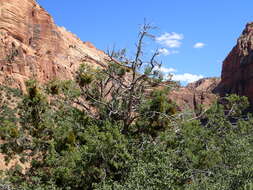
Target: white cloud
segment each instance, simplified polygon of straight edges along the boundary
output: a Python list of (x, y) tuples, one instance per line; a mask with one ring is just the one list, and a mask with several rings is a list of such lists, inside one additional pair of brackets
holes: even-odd
[(181, 40), (183, 40), (184, 36), (182, 34), (178, 34), (178, 33), (173, 32), (171, 33), (165, 33), (158, 37), (156, 37), (156, 41), (161, 44), (166, 46), (170, 48), (176, 48), (180, 47), (182, 43), (181, 44)]
[(191, 83), (199, 80), (200, 79), (204, 78), (204, 76), (202, 75), (197, 75), (188, 73), (180, 74), (174, 74), (178, 71), (174, 68), (160, 67), (155, 67), (155, 70), (157, 70), (163, 73), (165, 77), (169, 79), (171, 77), (172, 80), (175, 81), (179, 81), (183, 83)]
[(167, 56), (172, 54), (176, 54), (180, 52), (173, 50), (169, 50), (165, 48), (161, 48), (157, 51), (162, 55)]
[(172, 79), (172, 80), (177, 81), (183, 82), (190, 83), (194, 82), (204, 77), (201, 75), (196, 75), (188, 73), (183, 73), (185, 74), (173, 74)]
[(199, 42), (197, 43), (192, 47), (197, 48), (202, 48), (207, 44), (201, 43), (203, 42)]
[(159, 53), (166, 56), (169, 55), (170, 55), (170, 51), (169, 50), (165, 48), (162, 48), (158, 50)]
[(158, 70), (166, 74), (171, 73), (177, 72), (177, 70), (173, 68), (159, 67), (155, 67), (155, 70)]

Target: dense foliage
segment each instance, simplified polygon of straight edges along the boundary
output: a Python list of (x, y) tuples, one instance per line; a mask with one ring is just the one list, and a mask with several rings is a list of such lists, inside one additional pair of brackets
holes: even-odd
[[(166, 91), (156, 90), (152, 93), (140, 110), (140, 117), (133, 123), (127, 134), (123, 132), (123, 123), (110, 119), (95, 119), (89, 116), (86, 112), (71, 104), (70, 99), (79, 96), (78, 91), (73, 83), (68, 81), (64, 82), (53, 81), (46, 88), (42, 89), (33, 81), (29, 81), (28, 86), (28, 94), (24, 96), (19, 105), (11, 108), (3, 103), (0, 115), (1, 135), (2, 140), (1, 151), (6, 154), (6, 161), (10, 160), (12, 156), (19, 155), (21, 163), (27, 162), (31, 164), (25, 171), (18, 165), (13, 166), (10, 170), (2, 174), (4, 180), (2, 183), (11, 184), (13, 188), (28, 189), (241, 189), (250, 188), (253, 178), (253, 117), (245, 112), (248, 106), (247, 98), (232, 95), (214, 104), (200, 116), (192, 119), (188, 115), (175, 112), (172, 102), (165, 98)], [(53, 84), (59, 89), (59, 95), (47, 96)], [(149, 115), (150, 111), (156, 111), (172, 117), (164, 117), (155, 114)]]
[(105, 68), (94, 68), (84, 63), (80, 68), (75, 81), (52, 81), (42, 87), (35, 81), (31, 80), (27, 82), (27, 94), (22, 94), (6, 87), (1, 87), (0, 103), (0, 124), (1, 152), (5, 154), (7, 163), (14, 158), (20, 160), (17, 164), (1, 174), (0, 188), (5, 186), (11, 189), (38, 190), (96, 190), (154, 190), (197, 190), (236, 190), (253, 189), (253, 117), (247, 110), (249, 106), (247, 98), (234, 95), (230, 95), (219, 100), (206, 110), (199, 109), (197, 113), (177, 112), (176, 105), (168, 98), (170, 89), (174, 83), (164, 83), (162, 77), (156, 69), (155, 53), (147, 65), (142, 65), (141, 56), (142, 39), (147, 35), (148, 26), (140, 34), (140, 39), (135, 59), (131, 61), (122, 58), (122, 53), (116, 55), (121, 62), (112, 62)]

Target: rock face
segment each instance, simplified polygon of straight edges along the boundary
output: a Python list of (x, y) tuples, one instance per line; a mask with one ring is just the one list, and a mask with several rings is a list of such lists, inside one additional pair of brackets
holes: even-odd
[(253, 22), (247, 24), (242, 34), (239, 38), (236, 46), (232, 50), (224, 61), (222, 70), (221, 81), (215, 91), (219, 93), (223, 96), (226, 94), (236, 93), (235, 94), (247, 96), (253, 105)]
[(30, 78), (35, 78), (42, 83), (55, 78), (64, 79), (71, 79), (74, 75), (74, 73), (81, 63), (86, 62), (97, 66), (105, 64), (108, 58), (105, 53), (97, 49), (89, 42), (84, 43), (74, 35), (63, 28), (56, 26), (51, 16), (33, 0), (1, 0), (0, 3), (0, 83), (19, 88), (24, 89), (24, 81)]
[(214, 88), (216, 88), (220, 81), (220, 79), (218, 78), (203, 78), (205, 79), (200, 79), (200, 80), (193, 83), (188, 84), (186, 87), (180, 87), (180, 88), (176, 90), (171, 92), (170, 97), (170, 98), (176, 102), (179, 107), (180, 110), (193, 110), (197, 109), (198, 106), (203, 105), (204, 107), (208, 107), (209, 106), (217, 99), (217, 95), (216, 95), (212, 92)]

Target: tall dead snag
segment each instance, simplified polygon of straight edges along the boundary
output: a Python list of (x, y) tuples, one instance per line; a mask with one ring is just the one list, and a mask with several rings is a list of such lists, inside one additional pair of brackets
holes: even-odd
[(83, 97), (89, 102), (89, 105), (85, 105), (84, 109), (92, 109), (93, 106), (99, 109), (94, 114), (101, 119), (109, 119), (113, 121), (118, 121), (123, 123), (123, 132), (127, 133), (132, 122), (139, 117), (138, 111), (143, 103), (148, 98), (150, 90), (156, 86), (160, 85), (163, 79), (162, 75), (159, 71), (161, 64), (156, 59), (159, 54), (159, 50), (155, 51), (148, 60), (144, 60), (144, 51), (143, 53), (144, 42), (146, 38), (155, 38), (149, 32), (155, 28), (148, 24), (144, 24), (140, 30), (136, 47), (136, 51), (133, 59), (127, 58), (125, 49), (118, 52), (112, 51), (108, 53), (110, 57), (110, 61), (105, 68), (94, 68), (87, 64), (82, 65), (77, 73), (77, 81), (81, 89)]

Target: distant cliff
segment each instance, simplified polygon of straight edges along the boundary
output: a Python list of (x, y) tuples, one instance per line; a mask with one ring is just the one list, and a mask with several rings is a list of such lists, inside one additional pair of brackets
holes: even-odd
[(212, 77), (214, 78), (207, 78), (201, 79), (193, 83), (188, 84), (186, 87), (181, 87), (176, 90), (172, 91), (170, 94), (170, 98), (176, 102), (179, 107), (180, 110), (184, 110), (188, 109), (189, 110), (193, 110), (197, 109), (198, 106), (203, 105), (204, 107), (208, 107), (216, 100), (218, 96), (214, 93), (212, 91), (216, 88), (220, 81), (220, 78), (216, 78)]

